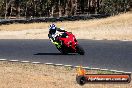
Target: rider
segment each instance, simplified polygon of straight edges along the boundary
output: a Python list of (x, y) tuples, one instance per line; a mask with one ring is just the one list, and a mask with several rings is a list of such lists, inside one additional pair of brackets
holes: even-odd
[(57, 33), (60, 32), (66, 32), (66, 31), (62, 29), (55, 26), (55, 24), (51, 24), (49, 30), (49, 34), (48, 35), (49, 39), (53, 42), (58, 42), (57, 36), (58, 37)]

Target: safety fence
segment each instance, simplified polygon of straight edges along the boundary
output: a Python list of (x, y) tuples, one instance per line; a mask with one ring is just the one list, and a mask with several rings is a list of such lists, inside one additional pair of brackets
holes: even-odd
[(55, 17), (48, 17), (34, 18), (30, 18), (16, 19), (0, 19), (0, 25), (6, 24), (21, 23), (25, 23), (23, 24), (27, 23), (42, 22), (55, 22), (62, 21), (60, 22), (65, 21), (70, 21), (83, 20), (96, 19), (109, 17), (110, 15), (96, 14), (89, 14), (91, 15), (86, 15), (72, 16), (65, 16), (57, 18)]

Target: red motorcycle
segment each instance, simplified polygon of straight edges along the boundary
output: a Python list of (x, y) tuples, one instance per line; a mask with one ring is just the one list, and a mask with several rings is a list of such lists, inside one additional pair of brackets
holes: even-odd
[(70, 32), (66, 32), (62, 33), (59, 37), (56, 38), (58, 38), (58, 42), (54, 43), (59, 51), (63, 54), (73, 53), (77, 53), (81, 55), (85, 55), (83, 54), (85, 53), (83, 49), (78, 43), (74, 35)]

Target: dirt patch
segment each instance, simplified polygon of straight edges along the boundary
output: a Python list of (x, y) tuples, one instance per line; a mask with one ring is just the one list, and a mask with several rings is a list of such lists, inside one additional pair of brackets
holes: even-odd
[[(83, 86), (81, 86), (77, 84), (75, 79), (76, 75), (76, 69), (68, 69), (64, 67), (46, 66), (48, 65), (40, 64), (33, 64), (27, 63), (9, 62), (4, 61), (0, 62), (0, 87), (3, 88), (69, 88), (67, 87), (72, 88), (106, 88), (130, 88), (132, 87), (132, 83), (126, 84), (107, 84), (109, 83), (104, 84), (100, 83), (96, 84), (86, 84)], [(93, 73), (90, 71), (88, 71), (88, 73)]]

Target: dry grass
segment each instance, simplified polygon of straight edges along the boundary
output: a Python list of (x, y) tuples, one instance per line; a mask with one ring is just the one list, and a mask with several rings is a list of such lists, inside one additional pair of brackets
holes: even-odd
[[(102, 19), (97, 19), (85, 21), (74, 21), (60, 22), (54, 23), (59, 27), (61, 27), (65, 29), (74, 33), (77, 37), (77, 38), (84, 39), (99, 39), (116, 40), (132, 40), (132, 14), (131, 12), (127, 12), (129, 13), (122, 14), (115, 16)], [(29, 24), (19, 24), (1, 25), (0, 28), (0, 37), (3, 38), (14, 38), (29, 39), (33, 38), (34, 39), (38, 39), (49, 38), (47, 37), (48, 31), (48, 26), (52, 23), (33, 23)], [(28, 30), (29, 29), (31, 30)], [(9, 32), (10, 31), (12, 32)]]
[[(128, 25), (132, 25), (132, 14), (131, 12), (127, 12), (129, 13), (122, 14), (115, 16), (107, 18), (101, 19), (97, 19), (85, 21), (73, 21), (61, 22), (57, 22), (56, 25), (60, 27), (65, 27), (67, 29), (72, 29), (70, 30), (75, 29), (81, 29), (85, 28), (85, 29), (87, 28), (88, 29), (92, 27), (97, 27), (106, 25), (119, 26), (121, 25), (119, 24)], [(18, 25), (14, 24), (6, 25), (2, 25), (0, 26), (0, 30), (12, 31), (19, 30), (35, 29), (43, 29), (48, 28), (48, 26), (52, 23), (32, 23), (30, 24), (16, 24)]]
[[(0, 62), (0, 88), (69, 88), (103, 88), (130, 88), (132, 87), (132, 83), (126, 84), (104, 84), (100, 83), (96, 84), (86, 84), (83, 86), (81, 86), (77, 84), (75, 79), (76, 75), (76, 70), (74, 69), (70, 69), (70, 70), (63, 67), (45, 66), (47, 65), (39, 64), (22, 63), (12, 62), (7, 62), (3, 61), (5, 62)], [(89, 72), (90, 74), (90, 71)]]

